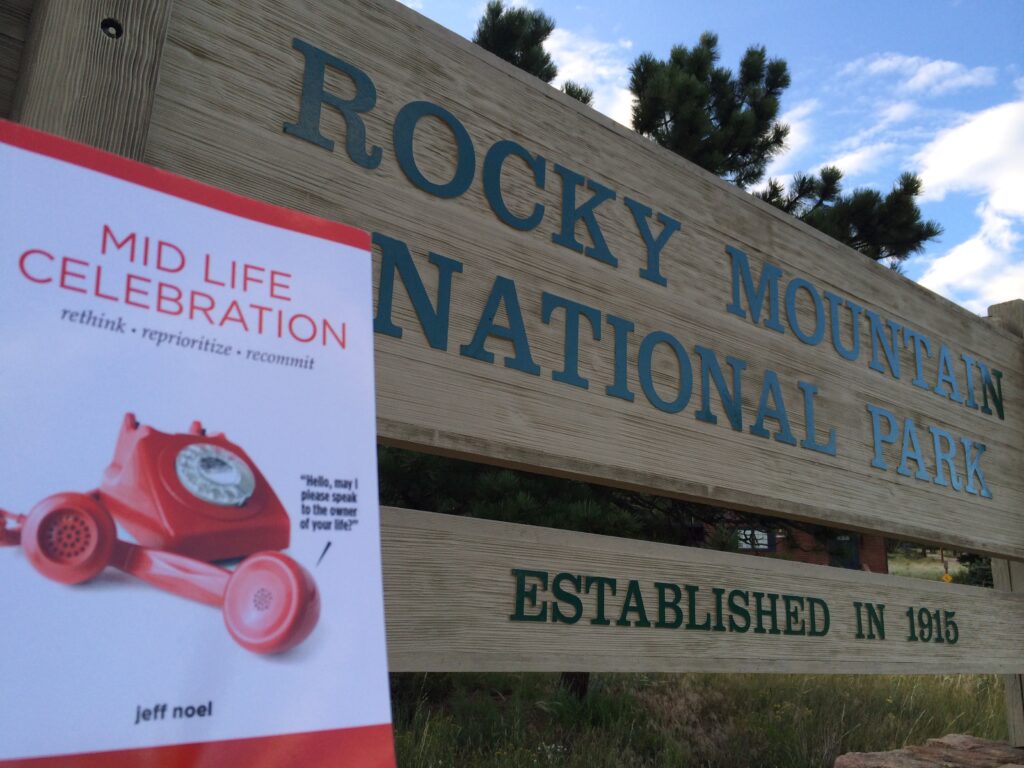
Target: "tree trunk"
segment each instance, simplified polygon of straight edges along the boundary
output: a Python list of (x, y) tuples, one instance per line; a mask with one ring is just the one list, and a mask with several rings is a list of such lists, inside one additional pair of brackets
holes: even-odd
[(560, 679), (560, 686), (572, 694), (577, 699), (581, 701), (585, 698), (588, 692), (590, 680), (590, 672), (562, 672)]

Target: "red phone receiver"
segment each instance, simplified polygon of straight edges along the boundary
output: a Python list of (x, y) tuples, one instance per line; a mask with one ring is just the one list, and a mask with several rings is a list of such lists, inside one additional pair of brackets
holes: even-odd
[[(234, 571), (172, 553), (150, 549), (117, 539), (113, 518), (94, 496), (78, 493), (58, 493), (39, 502), (26, 517), (0, 511), (0, 544), (20, 545), (33, 566), (46, 577), (64, 584), (77, 584), (93, 578), (109, 565), (180, 596), (222, 608), (225, 623), (231, 636), (244, 648), (261, 654), (282, 652), (301, 643), (314, 629), (320, 614), (319, 594), (311, 574), (293, 559), (279, 552), (258, 552), (246, 558)], [(5, 520), (10, 519), (16, 527), (8, 528)]]

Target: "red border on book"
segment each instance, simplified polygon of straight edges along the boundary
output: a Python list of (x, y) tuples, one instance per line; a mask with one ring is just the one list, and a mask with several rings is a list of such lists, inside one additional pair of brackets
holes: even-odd
[(367, 251), (371, 250), (371, 236), (367, 231), (304, 213), (245, 197), (77, 142), (0, 119), (0, 142), (114, 177), (153, 190), (246, 219), (336, 242)]
[(227, 766), (243, 766), (247, 768), (279, 768), (283, 766), (313, 766), (329, 768), (395, 768), (392, 725), (384, 724), (353, 728), (212, 742), (151, 747), (73, 755), (65, 755), (0, 761), (4, 768), (154, 768), (223, 768)]

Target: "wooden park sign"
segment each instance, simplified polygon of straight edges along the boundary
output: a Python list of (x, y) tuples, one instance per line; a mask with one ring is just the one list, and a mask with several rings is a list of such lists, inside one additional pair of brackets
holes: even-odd
[[(396, 3), (362, 0), (327, 5), (255, 0), (221, 5), (199, 0), (127, 4), (115, 37), (88, 3), (15, 3), (8, 13), (16, 40), (32, 37), (6, 85), (12, 117), (240, 193), (374, 231), (378, 433), (389, 444), (989, 554), (1024, 560), (1024, 476), (1021, 472), (1024, 350), (1020, 336), (948, 302), (607, 119)], [(391, 666), (402, 669), (662, 669), (1024, 672), (1024, 597), (675, 548), (394, 511), (383, 518)], [(214, 308), (196, 322), (225, 323)], [(258, 310), (249, 309), (242, 322), (258, 324)]]

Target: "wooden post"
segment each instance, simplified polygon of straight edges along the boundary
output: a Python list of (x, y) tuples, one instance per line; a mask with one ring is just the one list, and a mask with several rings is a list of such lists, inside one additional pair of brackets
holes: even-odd
[(170, 14), (171, 0), (110, 0), (67, 3), (59, 0), (41, 0), (34, 6), (11, 117), (18, 122), (135, 159), (143, 158), (160, 61)]
[[(1004, 675), (1009, 741), (1015, 746), (1024, 746), (1024, 675)], [(997, 559), (992, 559), (993, 584), (996, 589), (1011, 592), (1024, 592), (1024, 563)], [(1024, 337), (1024, 300), (1016, 300), (989, 307), (989, 317), (1011, 332)]]
[[(1009, 741), (1015, 746), (1024, 746), (1024, 675), (1004, 675)], [(1024, 563), (997, 559), (993, 559), (992, 568), (995, 589), (1012, 592), (1024, 592)]]

